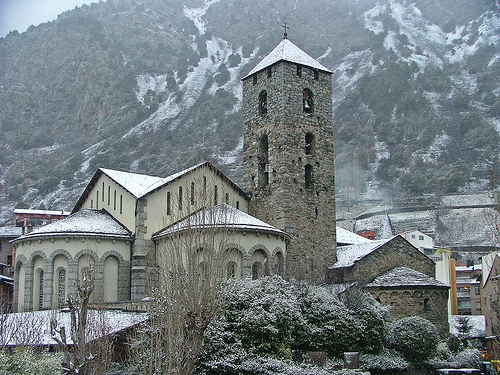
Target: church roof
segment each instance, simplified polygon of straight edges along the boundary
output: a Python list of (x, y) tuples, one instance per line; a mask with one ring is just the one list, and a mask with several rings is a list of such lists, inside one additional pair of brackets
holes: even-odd
[(449, 286), (434, 278), (420, 272), (404, 267), (396, 267), (385, 272), (376, 277), (372, 282), (366, 285), (367, 288), (382, 288), (405, 287), (434, 287), (449, 288)]
[(22, 235), (22, 227), (6, 226), (4, 227), (0, 227), (0, 238), (4, 238), (8, 239), (11, 238), (15, 238), (21, 235)]
[(209, 162), (203, 162), (201, 163), (173, 174), (166, 177), (160, 177), (121, 171), (103, 168), (99, 168), (94, 175), (79, 199), (73, 210), (74, 213), (80, 209), (86, 198), (101, 175), (104, 174), (126, 190), (136, 199), (138, 199), (180, 178), (201, 167), (206, 166), (225, 180), (237, 191), (248, 200), (247, 194), (231, 180)]
[(353, 266), (356, 262), (381, 247), (395, 238), (396, 236), (390, 239), (382, 240), (363, 242), (351, 245), (338, 247), (337, 250), (337, 261), (332, 268), (340, 268), (349, 267)]
[(303, 51), (289, 40), (285, 38), (267, 55), (242, 79), (244, 79), (280, 61), (286, 61), (318, 69), (329, 73), (333, 73), (315, 59)]
[(340, 227), (336, 227), (336, 241), (338, 245), (342, 244), (346, 245), (350, 245), (363, 243), (372, 242), (373, 241), (357, 234)]
[(93, 236), (131, 239), (131, 232), (124, 226), (113, 218), (106, 210), (83, 209), (61, 220), (36, 228), (32, 231), (12, 241), (15, 242), (32, 239), (37, 239), (42, 237), (65, 236)]
[(225, 204), (221, 204), (216, 206), (199, 210), (186, 218), (163, 229), (155, 234), (152, 238), (157, 238), (183, 231), (193, 229), (212, 229), (220, 228), (244, 231), (253, 231), (266, 232), (282, 236), (289, 237), (285, 232), (262, 221), (233, 207)]

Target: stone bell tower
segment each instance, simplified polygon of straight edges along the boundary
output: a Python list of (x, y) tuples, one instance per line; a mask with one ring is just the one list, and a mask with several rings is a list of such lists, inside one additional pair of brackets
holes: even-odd
[(324, 283), (328, 267), (336, 262), (336, 234), (332, 98), (332, 72), (288, 40), (285, 33), (285, 38), (251, 71), (243, 79), (244, 152), (243, 159), (243, 171), (244, 189), (251, 195), (250, 214), (287, 232), (291, 237), (286, 254), (287, 276), (315, 283)]

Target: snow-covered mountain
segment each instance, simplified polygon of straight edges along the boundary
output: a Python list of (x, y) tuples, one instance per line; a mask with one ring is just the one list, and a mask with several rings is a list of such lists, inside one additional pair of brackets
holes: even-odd
[(370, 199), (384, 202), (387, 197), (481, 191), (488, 188), (488, 173), (498, 170), (500, 115), (500, 4), (486, 0), (417, 0), (413, 2), (389, 0), (290, 1), (280, 0), (109, 0), (63, 13), (56, 21), (35, 27), (22, 34), (14, 32), (0, 40), (0, 217), (9, 219), (13, 207), (70, 209), (91, 175), (100, 166), (163, 176), (203, 160), (211, 160), (239, 181), (242, 150), (241, 78), (281, 40), (283, 22), (287, 23), (291, 40), (334, 72), (334, 96), (338, 201), (340, 207), (352, 207)]

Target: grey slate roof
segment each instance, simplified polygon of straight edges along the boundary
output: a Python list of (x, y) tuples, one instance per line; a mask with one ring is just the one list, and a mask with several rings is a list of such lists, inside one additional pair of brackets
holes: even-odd
[(18, 237), (22, 235), (22, 227), (6, 226), (4, 227), (0, 227), (0, 238), (10, 238), (12, 239)]
[(449, 288), (449, 286), (434, 278), (420, 272), (404, 267), (396, 267), (385, 272), (376, 277), (372, 282), (366, 285), (367, 288), (376, 288), (399, 287), (434, 287)]
[(286, 61), (318, 69), (329, 73), (333, 73), (315, 59), (303, 51), (288, 39), (283, 39), (270, 53), (263, 58), (261, 62), (250, 71), (243, 79), (244, 79), (280, 61)]
[(356, 244), (346, 246), (342, 246), (337, 248), (337, 261), (332, 267), (333, 269), (337, 268), (352, 267), (356, 262), (394, 239), (396, 237), (392, 237), (392, 238), (384, 240), (372, 241), (361, 242)]
[(158, 232), (152, 237), (157, 238), (181, 231), (193, 229), (227, 228), (228, 229), (246, 231), (255, 231), (266, 232), (282, 236), (288, 237), (288, 234), (275, 227), (268, 224), (231, 206), (225, 204), (221, 204), (210, 208), (200, 210), (179, 222), (173, 224)]
[(11, 242), (15, 242), (42, 237), (65, 236), (82, 236), (80, 235), (120, 238), (126, 239), (131, 238), (131, 232), (124, 226), (113, 218), (106, 210), (83, 209), (65, 218), (49, 224), (36, 228), (31, 232)]

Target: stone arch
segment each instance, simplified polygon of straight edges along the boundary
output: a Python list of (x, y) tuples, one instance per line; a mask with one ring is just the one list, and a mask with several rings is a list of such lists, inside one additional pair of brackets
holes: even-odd
[(267, 103), (268, 97), (267, 92), (264, 88), (259, 94), (258, 100), (259, 106), (259, 114), (263, 115), (266, 114), (267, 114)]
[[(31, 305), (34, 311), (42, 310), (44, 307), (44, 287), (46, 280), (45, 267), (47, 258), (43, 252), (36, 251), (37, 255), (33, 254), (30, 258), (30, 266), (32, 278), (32, 301)], [(42, 253), (45, 256), (41, 256)]]
[(240, 245), (234, 244), (226, 245), (224, 251), (225, 252), (224, 261), (224, 276), (227, 278), (235, 278), (240, 279), (242, 275), (243, 261), (244, 253), (244, 249)]
[(310, 114), (314, 113), (314, 102), (313, 93), (310, 88), (305, 88), (303, 91), (303, 112)]
[(269, 184), (269, 142), (268, 135), (265, 133), (260, 136), (259, 142), (259, 146), (257, 158), (258, 160), (258, 185), (261, 189)]
[(278, 275), (280, 276), (284, 276), (285, 272), (285, 254), (284, 250), (280, 247), (279, 246), (275, 248), (274, 248), (272, 257), (273, 261), (273, 272)]
[(17, 256), (15, 262), (14, 285), (14, 295), (13, 297), (14, 301), (17, 301), (17, 306), (14, 307), (16, 312), (24, 311), (25, 303), (25, 299), (26, 277), (26, 269), (28, 262), (25, 256), (21, 254)]
[(261, 245), (255, 245), (250, 249), (251, 259), (251, 271), (252, 279), (257, 279), (264, 276), (269, 275), (269, 252), (265, 246)]
[(46, 254), (43, 251), (37, 250), (31, 254), (29, 262), (30, 264), (33, 263), (34, 258), (37, 257), (41, 257), (45, 263), (46, 261), (47, 263), (47, 258)]
[(306, 132), (304, 138), (304, 154), (313, 156), (315, 153), (315, 143), (316, 143), (314, 134), (311, 132)]
[(68, 260), (68, 262), (71, 262), (72, 260), (73, 259), (71, 254), (66, 250), (62, 249), (58, 249), (58, 250), (53, 251), (50, 255), (48, 259), (50, 263), (51, 264), (52, 264), (55, 258), (60, 255), (64, 255)]
[(111, 254), (106, 257), (103, 257), (103, 279), (104, 283), (103, 288), (103, 292), (104, 302), (118, 302), (119, 276), (119, 271), (120, 259), (113, 254)]
[(86, 256), (87, 255), (93, 258), (94, 262), (97, 262), (99, 259), (97, 253), (89, 249), (82, 249), (84, 250), (80, 250), (75, 256), (74, 259), (77, 264), (82, 256)]
[(124, 259), (122, 255), (118, 252), (114, 250), (108, 250), (110, 251), (106, 251), (101, 257), (100, 260), (103, 261), (108, 257), (111, 256), (113, 256), (118, 259), (118, 260), (120, 264), (124, 262)]

